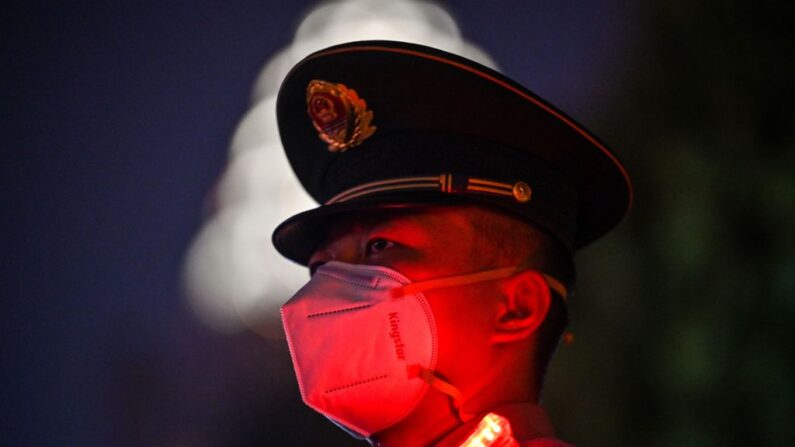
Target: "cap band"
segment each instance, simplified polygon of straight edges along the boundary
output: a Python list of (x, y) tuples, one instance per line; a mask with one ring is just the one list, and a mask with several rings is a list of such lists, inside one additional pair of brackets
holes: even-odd
[(326, 205), (348, 201), (360, 197), (378, 193), (394, 191), (412, 191), (429, 190), (438, 191), (449, 194), (468, 194), (475, 193), (497, 195), (514, 198), (517, 202), (526, 202), (530, 200), (531, 188), (524, 182), (520, 181), (513, 184), (478, 178), (444, 173), (438, 176), (405, 177), (376, 181), (363, 184), (348, 189), (334, 196), (325, 202)]

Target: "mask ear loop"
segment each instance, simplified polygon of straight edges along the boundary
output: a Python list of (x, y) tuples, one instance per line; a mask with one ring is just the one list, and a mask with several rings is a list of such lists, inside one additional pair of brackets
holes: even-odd
[(463, 407), (463, 394), (459, 389), (450, 383), (440, 378), (428, 369), (418, 365), (410, 365), (408, 368), (409, 377), (418, 377), (430, 385), (430, 386), (447, 395), (451, 398), (458, 413), (458, 417), (463, 423), (473, 418), (475, 415), (465, 411)]
[[(394, 288), (390, 292), (391, 298), (395, 299), (412, 294), (426, 291), (436, 289), (469, 284), (504, 278), (514, 275), (527, 269), (520, 266), (514, 266), (452, 276), (410, 283), (401, 287)], [(546, 274), (539, 272), (545, 279), (549, 287), (556, 292), (566, 301), (568, 293), (567, 288), (558, 280)]]

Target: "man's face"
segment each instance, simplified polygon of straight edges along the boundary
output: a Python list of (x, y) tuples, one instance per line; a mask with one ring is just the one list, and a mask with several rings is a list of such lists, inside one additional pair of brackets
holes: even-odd
[[(314, 253), (309, 264), (312, 269), (325, 262), (333, 260), (349, 263), (384, 266), (395, 270), (415, 281), (467, 273), (499, 267), (491, 264), (493, 248), (484, 245), (484, 240), (477, 232), (472, 224), (474, 214), (480, 211), (472, 207), (454, 206), (418, 207), (352, 215), (338, 221), (330, 229), (327, 239)], [(437, 371), (451, 381), (463, 385), (468, 381), (466, 375), (478, 369), (470, 367), (472, 362), (489, 361), (482, 358), (497, 315), (498, 289), (496, 281), (478, 284), (432, 290), (425, 293), (432, 310), (438, 331), (439, 352)]]

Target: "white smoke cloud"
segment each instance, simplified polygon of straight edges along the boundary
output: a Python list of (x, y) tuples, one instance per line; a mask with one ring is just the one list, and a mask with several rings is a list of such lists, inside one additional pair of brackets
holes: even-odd
[(271, 245), (270, 238), (274, 227), (286, 218), (316, 205), (300, 185), (290, 168), (280, 142), (275, 115), (275, 97), (279, 86), (289, 70), (308, 54), (332, 45), (359, 40), (395, 40), (419, 43), (452, 52), (493, 67), (494, 63), (486, 54), (475, 46), (462, 40), (458, 27), (449, 13), (436, 4), (413, 0), (341, 0), (321, 3), (308, 14), (299, 25), (291, 44), (274, 55), (260, 72), (252, 91), (252, 106), (240, 121), (230, 143), (230, 160), (220, 180), (215, 196), (215, 212), (203, 225), (187, 253), (184, 268), (184, 281), (193, 310), (211, 327), (225, 331), (234, 331), (250, 326), (274, 313), (283, 302), (308, 279), (307, 270), (282, 258)]

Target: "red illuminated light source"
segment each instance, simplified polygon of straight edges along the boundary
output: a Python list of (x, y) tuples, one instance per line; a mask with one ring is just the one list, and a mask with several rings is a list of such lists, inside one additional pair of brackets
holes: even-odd
[(513, 436), (509, 421), (505, 418), (494, 413), (489, 413), (482, 419), (472, 433), (460, 446), (463, 447), (519, 447), (518, 443)]

